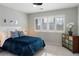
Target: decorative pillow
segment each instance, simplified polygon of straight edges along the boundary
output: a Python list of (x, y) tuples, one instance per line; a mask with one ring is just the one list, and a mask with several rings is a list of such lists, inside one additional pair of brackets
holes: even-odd
[(18, 31), (11, 31), (11, 38), (19, 37)]
[(24, 36), (25, 36), (23, 31), (18, 31), (19, 37)]
[(11, 35), (10, 31), (7, 31), (7, 38), (10, 38), (11, 36)]

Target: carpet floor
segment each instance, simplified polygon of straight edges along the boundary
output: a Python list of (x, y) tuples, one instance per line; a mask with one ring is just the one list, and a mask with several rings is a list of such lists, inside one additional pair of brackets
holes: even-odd
[[(42, 49), (35, 54), (34, 56), (79, 56), (79, 54), (74, 54), (70, 51), (63, 47), (58, 46), (46, 45), (47, 46), (43, 49)], [(9, 52), (1, 50), (0, 52), (0, 56), (17, 56)]]

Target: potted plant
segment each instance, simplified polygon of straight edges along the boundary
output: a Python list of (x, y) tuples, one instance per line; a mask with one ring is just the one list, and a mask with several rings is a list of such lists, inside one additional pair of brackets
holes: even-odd
[(74, 23), (73, 22), (68, 24), (67, 23), (68, 30), (69, 28), (68, 33), (71, 37), (73, 33), (72, 28), (73, 30)]

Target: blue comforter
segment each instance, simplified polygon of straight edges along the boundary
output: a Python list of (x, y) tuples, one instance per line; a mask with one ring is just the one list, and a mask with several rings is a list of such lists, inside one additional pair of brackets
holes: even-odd
[(41, 38), (37, 37), (25, 36), (21, 36), (23, 37), (10, 38), (7, 39), (4, 43), (2, 48), (5, 50), (6, 50), (17, 55), (26, 56), (31, 56), (35, 54), (38, 50), (45, 47), (44, 39), (43, 41)]

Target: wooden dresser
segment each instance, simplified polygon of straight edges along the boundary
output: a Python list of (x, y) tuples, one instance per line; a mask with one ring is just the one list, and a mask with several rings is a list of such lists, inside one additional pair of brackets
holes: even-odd
[(62, 34), (62, 46), (66, 48), (74, 53), (79, 53), (79, 36), (73, 36), (75, 35), (71, 36), (70, 36), (66, 34)]

